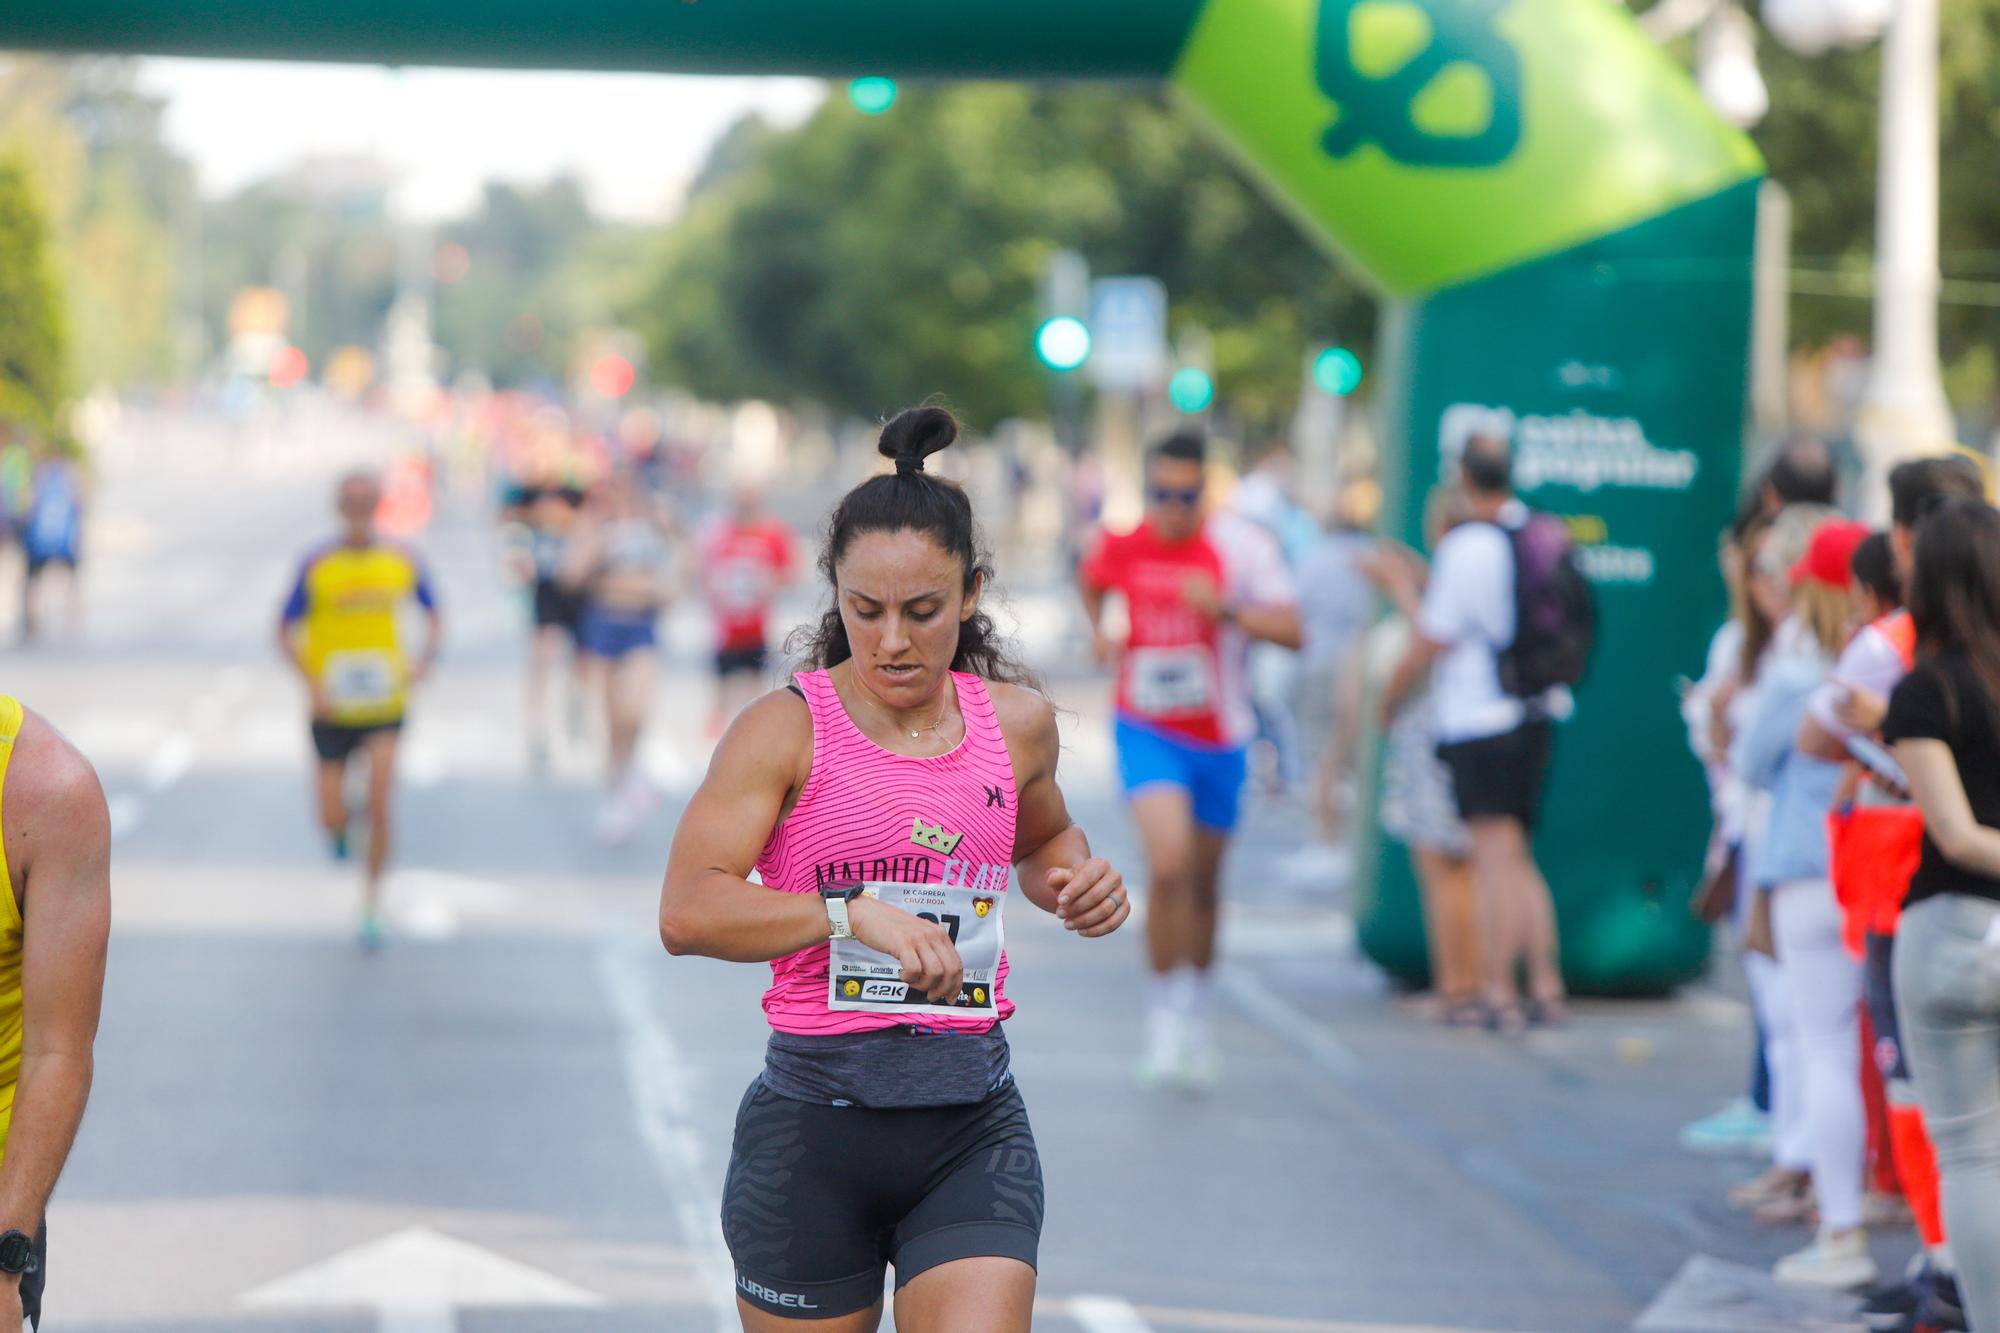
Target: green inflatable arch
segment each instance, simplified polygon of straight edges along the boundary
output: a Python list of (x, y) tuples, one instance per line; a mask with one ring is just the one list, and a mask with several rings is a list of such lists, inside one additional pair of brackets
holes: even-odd
[[(1758, 153), (1708, 109), (1683, 73), (1606, 0), (562, 0), (22, 0), (0, 8), (0, 47), (486, 66), (959, 78), (1164, 80), (1300, 222), (1382, 292), (1391, 312), (1379, 358), (1389, 528), (1417, 540), (1425, 491), (1470, 429), (1497, 426), (1513, 432), (1522, 486), (1534, 504), (1571, 515), (1602, 597), (1602, 650), (1560, 744), (1540, 850), (1563, 916), (1565, 969), (1581, 989), (1654, 991), (1697, 973), (1707, 938), (1685, 913), (1705, 834), (1705, 791), (1681, 741), (1672, 680), (1694, 667), (1721, 608), (1711, 546), (1739, 476)], [(1366, 847), (1356, 911), (1363, 946), (1393, 972), (1423, 973), (1422, 927), (1400, 853)]]

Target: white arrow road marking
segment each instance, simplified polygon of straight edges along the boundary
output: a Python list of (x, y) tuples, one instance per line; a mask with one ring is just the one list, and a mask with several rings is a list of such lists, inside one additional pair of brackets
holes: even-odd
[(396, 927), (417, 938), (444, 939), (458, 935), (466, 916), (500, 916), (517, 909), (525, 897), (518, 888), (492, 881), (435, 869), (413, 868), (390, 872), (384, 886), (390, 916)]
[(368, 1309), (377, 1312), (379, 1333), (453, 1333), (458, 1309), (603, 1308), (604, 1298), (532, 1267), (426, 1228), (416, 1226), (355, 1248), (244, 1293), (238, 1303), (255, 1309)]

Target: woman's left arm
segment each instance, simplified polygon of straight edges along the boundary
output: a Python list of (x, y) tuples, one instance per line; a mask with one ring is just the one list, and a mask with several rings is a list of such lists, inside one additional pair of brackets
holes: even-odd
[(1971, 808), (1955, 758), (1945, 741), (1927, 738), (1911, 738), (1895, 743), (1894, 754), (1905, 773), (1913, 797), (1921, 813), (1926, 832), (1946, 860), (1963, 869), (1986, 876), (2000, 878), (2000, 830), (1981, 824)]
[(1055, 775), (1061, 744), (1054, 709), (1046, 698), (1030, 690), (993, 684), (992, 691), (1016, 775), (1018, 799), (1014, 856), (1022, 892), (1036, 905), (1062, 918), (1065, 928), (1093, 938), (1114, 932), (1131, 914), (1129, 894), (1120, 874), (1104, 858), (1092, 856), (1086, 836), (1069, 814)]

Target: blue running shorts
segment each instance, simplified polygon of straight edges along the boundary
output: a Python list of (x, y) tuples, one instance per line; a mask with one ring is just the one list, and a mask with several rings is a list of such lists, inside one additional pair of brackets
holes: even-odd
[(1145, 786), (1162, 783), (1178, 786), (1190, 793), (1195, 820), (1203, 826), (1220, 833), (1233, 832), (1240, 818), (1240, 798), (1247, 774), (1246, 748), (1208, 745), (1167, 734), (1146, 723), (1121, 715), (1114, 726), (1121, 783), (1128, 798)]

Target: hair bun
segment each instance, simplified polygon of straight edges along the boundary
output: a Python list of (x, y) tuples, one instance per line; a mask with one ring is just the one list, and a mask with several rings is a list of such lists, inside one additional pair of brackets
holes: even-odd
[(886, 424), (879, 438), (878, 452), (894, 461), (899, 475), (922, 472), (925, 458), (951, 445), (959, 435), (959, 423), (948, 410), (933, 405), (905, 410)]

